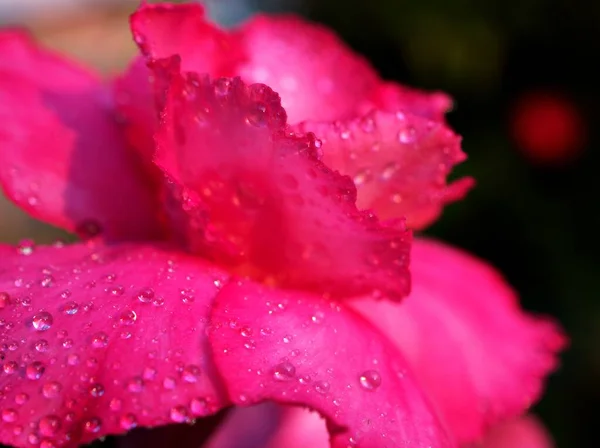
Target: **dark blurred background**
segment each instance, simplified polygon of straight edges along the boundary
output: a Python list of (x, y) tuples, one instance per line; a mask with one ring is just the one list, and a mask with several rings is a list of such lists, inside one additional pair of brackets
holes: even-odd
[[(600, 266), (597, 259), (600, 248), (600, 213), (598, 206), (600, 167), (600, 137), (597, 125), (600, 121), (600, 71), (594, 61), (600, 54), (600, 2), (571, 0), (206, 0), (215, 19), (229, 26), (257, 10), (295, 11), (334, 28), (355, 50), (367, 56), (384, 77), (426, 89), (441, 89), (453, 95), (456, 107), (447, 119), (464, 138), (464, 148), (470, 159), (457, 170), (457, 175), (469, 174), (477, 178), (477, 186), (464, 201), (447, 208), (441, 220), (426, 233), (469, 250), (496, 265), (520, 293), (525, 308), (557, 316), (571, 337), (571, 346), (564, 356), (561, 370), (550, 379), (547, 393), (534, 410), (551, 430), (559, 447), (600, 447), (600, 286)], [(96, 1), (74, 0), (3, 0), (0, 4), (0, 21), (26, 24), (44, 43), (74, 55), (110, 75), (121, 69), (134, 51), (127, 29), (126, 16), (139, 3), (134, 0)], [(31, 221), (0, 198), (0, 240), (11, 241), (33, 236), (39, 241), (51, 241), (61, 233)]]

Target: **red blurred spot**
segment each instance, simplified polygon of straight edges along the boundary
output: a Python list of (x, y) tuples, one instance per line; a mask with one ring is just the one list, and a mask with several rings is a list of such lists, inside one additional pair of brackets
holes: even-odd
[(568, 98), (557, 92), (531, 92), (523, 95), (518, 99), (512, 110), (511, 125), (512, 136), (523, 153), (534, 162), (546, 164), (555, 164), (571, 160), (579, 155), (587, 139), (587, 131), (585, 121), (576, 105)]

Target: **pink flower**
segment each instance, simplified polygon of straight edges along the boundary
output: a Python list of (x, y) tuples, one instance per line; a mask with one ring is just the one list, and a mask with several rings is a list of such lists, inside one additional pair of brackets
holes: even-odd
[[(292, 17), (259, 17), (229, 34), (205, 21), (200, 5), (145, 5), (132, 18), (133, 35), (142, 52), (125, 74), (107, 86), (90, 72), (36, 46), (23, 34), (8, 31), (0, 35), (0, 183), (13, 201), (35, 217), (87, 237), (85, 242), (74, 244), (0, 246), (0, 316), (2, 352), (0, 442), (20, 447), (76, 446), (108, 434), (121, 434), (135, 427), (188, 422), (232, 405), (245, 406), (266, 402), (312, 408), (326, 419), (331, 447), (453, 446), (480, 440), (491, 425), (519, 416), (535, 401), (565, 339), (553, 323), (523, 313), (513, 292), (496, 272), (480, 260), (437, 242), (411, 238), (410, 229), (421, 229), (437, 217), (446, 203), (461, 198), (472, 183), (468, 178), (446, 186), (446, 177), (453, 165), (465, 159), (456, 136), (442, 119), (451, 102), (443, 93), (426, 94), (381, 81), (368, 63), (348, 50), (330, 31)], [(297, 433), (283, 418), (277, 446), (292, 447)], [(284, 413), (300, 412), (283, 406)]]

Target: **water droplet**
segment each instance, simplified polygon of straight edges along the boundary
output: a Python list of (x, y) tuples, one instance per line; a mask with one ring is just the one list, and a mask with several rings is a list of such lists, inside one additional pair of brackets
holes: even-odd
[(79, 356), (75, 354), (69, 354), (67, 357), (67, 363), (72, 366), (78, 365), (80, 360)]
[(182, 378), (184, 381), (189, 383), (193, 383), (197, 382), (201, 374), (201, 370), (198, 366), (194, 365), (189, 365), (185, 366), (182, 372)]
[(157, 375), (157, 371), (155, 368), (151, 367), (145, 367), (143, 373), (143, 378), (147, 380), (153, 380), (155, 379)]
[(198, 416), (205, 415), (209, 413), (208, 404), (206, 400), (207, 399), (199, 398), (195, 398), (190, 401), (190, 409), (193, 414), (193, 415)]
[(120, 316), (119, 321), (121, 325), (132, 325), (136, 322), (137, 318), (137, 314), (132, 310), (128, 310), (123, 312)]
[(175, 388), (177, 383), (176, 384), (176, 379), (172, 377), (165, 377), (163, 381), (163, 387), (168, 390), (171, 390)]
[(63, 348), (68, 349), (73, 347), (74, 342), (72, 339), (68, 338), (62, 342), (62, 344)]
[(10, 423), (15, 422), (18, 418), (18, 413), (15, 409), (9, 408), (7, 409), (3, 409), (1, 414), (2, 416), (2, 420), (5, 422)]
[(93, 348), (105, 348), (108, 344), (108, 336), (107, 334), (103, 332), (99, 332), (92, 337), (91, 344)]
[(59, 417), (55, 415), (48, 415), (41, 418), (39, 422), (39, 431), (41, 435), (46, 436), (52, 436), (56, 435), (59, 430), (61, 426), (61, 421)]
[(102, 426), (102, 421), (98, 418), (91, 418), (86, 421), (85, 421), (84, 425), (85, 431), (92, 433), (96, 433), (100, 431)]
[(29, 399), (29, 395), (25, 393), (19, 393), (15, 395), (15, 402), (17, 405), (21, 405), (26, 403)]
[(385, 181), (389, 181), (394, 175), (398, 169), (398, 165), (396, 162), (392, 162), (388, 164), (387, 164), (382, 171), (380, 176), (381, 180)]
[(330, 384), (326, 381), (318, 381), (314, 383), (314, 387), (315, 391), (321, 394), (325, 394), (329, 391), (330, 387)]
[(125, 290), (123, 287), (124, 286), (116, 285), (118, 286), (113, 286), (106, 288), (106, 292), (111, 295), (116, 296), (120, 296), (124, 294)]
[(60, 383), (53, 381), (45, 383), (42, 387), (42, 393), (44, 397), (49, 398), (55, 398), (59, 395), (62, 388), (62, 386)]
[(109, 404), (109, 406), (110, 410), (114, 411), (118, 411), (121, 410), (122, 406), (122, 400), (117, 398), (112, 398)]
[(376, 389), (380, 386), (382, 381), (381, 376), (379, 372), (374, 370), (367, 370), (360, 375), (359, 380), (360, 385), (363, 389), (371, 391)]
[(47, 351), (49, 347), (49, 345), (48, 341), (44, 339), (40, 339), (34, 343), (34, 346), (35, 350), (42, 353)]
[(265, 104), (258, 102), (253, 104), (250, 109), (246, 117), (248, 122), (252, 125), (258, 127), (263, 127), (267, 125), (267, 108)]
[(286, 344), (291, 342), (293, 338), (292, 337), (291, 335), (285, 335), (282, 339), (283, 342), (286, 343)]
[(182, 300), (184, 303), (189, 303), (194, 302), (195, 298), (193, 289), (184, 289), (180, 291), (180, 292)]
[(43, 374), (45, 370), (45, 366), (42, 362), (36, 361), (27, 365), (26, 370), (26, 375), (28, 379), (33, 380), (37, 380), (42, 377)]
[(316, 311), (311, 317), (311, 321), (316, 324), (320, 324), (323, 320), (325, 316), (325, 314), (321, 311)]
[(151, 288), (146, 288), (141, 290), (140, 290), (137, 295), (138, 300), (143, 303), (151, 303), (155, 296), (155, 291)]
[(40, 282), (40, 285), (43, 287), (47, 288), (52, 286), (55, 280), (53, 276), (49, 275), (45, 276)]
[(95, 383), (90, 386), (89, 390), (89, 394), (93, 397), (97, 398), (103, 396), (105, 392), (105, 389), (103, 385), (99, 383)]
[(403, 129), (398, 133), (398, 139), (401, 143), (406, 144), (408, 144), (414, 142), (416, 138), (416, 132), (415, 128), (412, 127), (408, 127)]
[(32, 321), (32, 327), (37, 331), (45, 331), (49, 330), (52, 326), (53, 322), (53, 317), (50, 313), (45, 311), (41, 311), (33, 316)]
[(68, 315), (72, 315), (76, 314), (79, 310), (79, 306), (76, 302), (72, 301), (70, 301), (63, 305), (62, 309), (63, 313)]
[(240, 330), (240, 332), (241, 336), (245, 337), (249, 337), (252, 336), (253, 332), (251, 328), (247, 327), (242, 327)]
[(6, 307), (11, 304), (10, 295), (6, 292), (0, 292), (0, 309), (2, 309)]
[(18, 368), (18, 364), (16, 362), (12, 361), (8, 361), (3, 365), (3, 369), (4, 373), (8, 374), (12, 374), (16, 372)]
[(296, 371), (294, 365), (289, 362), (285, 361), (276, 366), (273, 372), (273, 376), (275, 380), (282, 381), (287, 381), (291, 380), (295, 377)]
[(35, 247), (35, 243), (31, 240), (22, 240), (17, 246), (17, 250), (19, 254), (26, 256), (31, 255), (33, 252)]
[(354, 183), (357, 187), (362, 185), (370, 181), (372, 177), (371, 172), (370, 170), (366, 169), (365, 170), (361, 170), (356, 173), (353, 178)]
[(178, 405), (180, 406), (175, 406), (171, 408), (169, 415), (170, 415), (170, 419), (174, 422), (180, 423), (189, 421), (190, 420), (189, 413), (186, 407), (184, 406)]
[(133, 377), (135, 378), (131, 378), (127, 383), (127, 387), (126, 385), (128, 391), (134, 393), (139, 393), (142, 391), (144, 387), (144, 383), (142, 378), (140, 377)]
[(230, 93), (232, 86), (231, 80), (227, 78), (220, 78), (214, 81), (214, 91), (216, 96), (220, 96), (221, 97), (226, 96)]
[(127, 413), (120, 417), (119, 422), (120, 427), (125, 430), (130, 430), (136, 427), (137, 427), (137, 419), (135, 415), (131, 413)]

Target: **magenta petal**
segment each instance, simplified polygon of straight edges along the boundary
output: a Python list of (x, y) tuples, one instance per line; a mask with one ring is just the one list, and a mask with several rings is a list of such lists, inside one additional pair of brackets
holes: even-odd
[(14, 32), (0, 33), (0, 123), (0, 183), (8, 197), (34, 217), (71, 231), (87, 233), (92, 228), (100, 227), (105, 237), (112, 239), (143, 239), (159, 235), (159, 228), (154, 214), (155, 201), (145, 184), (145, 180), (123, 141), (114, 116), (108, 92), (94, 75), (36, 46), (26, 35)]
[(137, 426), (152, 426), (185, 421), (214, 412), (228, 403), (222, 394), (207, 353), (206, 328), (211, 304), (226, 276), (221, 272), (189, 257), (147, 246), (130, 245), (104, 246), (90, 244), (61, 247), (0, 247), (0, 342), (2, 362), (0, 381), (2, 392), (0, 442), (19, 447), (35, 445), (46, 439), (58, 446), (77, 446), (107, 434), (123, 433)]
[[(411, 235), (400, 221), (381, 224), (372, 213), (357, 210), (355, 188), (350, 179), (330, 169), (321, 162), (317, 143), (312, 135), (293, 135), (286, 126), (286, 116), (278, 95), (266, 86), (258, 84), (247, 86), (239, 79), (220, 78), (214, 81), (194, 74), (171, 73), (166, 106), (156, 138), (157, 147), (156, 162), (181, 190), (179, 210), (188, 214), (190, 227), (184, 227), (179, 233), (189, 235), (191, 248), (240, 274), (280, 287), (315, 291), (346, 298), (378, 290), (394, 300), (403, 297), (409, 290), (408, 255)], [(158, 68), (176, 69), (163, 60)], [(181, 224), (181, 216), (173, 216), (172, 224)]]
[(271, 448), (329, 448), (329, 437), (325, 421), (318, 413), (305, 409), (293, 406), (282, 406), (268, 401), (259, 405), (233, 408), (231, 412), (210, 439), (202, 448), (249, 448), (249, 440), (252, 447)]
[(432, 241), (416, 240), (412, 252), (413, 291), (400, 306), (388, 302), (368, 300), (352, 304), (393, 340), (406, 356), (412, 368), (461, 444), (480, 439), (489, 426), (507, 418), (519, 415), (539, 397), (545, 377), (557, 366), (556, 354), (564, 345), (564, 337), (556, 325), (545, 319), (536, 318), (522, 310), (514, 293), (496, 271), (483, 262), (456, 249)]
[(486, 436), (481, 446), (484, 448), (553, 448), (555, 445), (551, 437), (543, 426), (534, 416), (529, 415), (502, 423), (493, 428)]
[(267, 400), (310, 407), (327, 418), (332, 447), (346, 447), (353, 444), (366, 448), (396, 447), (406, 445), (418, 447), (441, 447), (452, 446), (413, 379), (402, 356), (374, 327), (353, 312), (333, 302), (311, 295), (280, 291), (250, 283), (232, 282), (223, 288), (214, 305), (209, 337), (213, 350), (215, 364), (223, 378), (231, 400), (238, 405), (248, 405)]
[(304, 120), (334, 120), (354, 115), (356, 105), (369, 95), (379, 82), (376, 72), (363, 57), (356, 54), (342, 42), (334, 32), (320, 25), (304, 21), (297, 17), (291, 16), (270, 17), (266, 16), (257, 16), (240, 28), (236, 34), (244, 59), (236, 68), (235, 74), (250, 83), (262, 83), (268, 85), (282, 96), (282, 104), (288, 114), (291, 124)]
[(410, 228), (417, 229), (425, 227), (437, 218), (446, 204), (462, 198), (473, 184), (472, 179), (465, 178), (447, 185), (447, 178), (454, 166), (467, 158), (460, 148), (460, 137), (455, 134), (442, 122), (403, 112), (392, 113), (374, 112), (359, 118), (332, 123), (305, 122), (296, 127), (303, 132), (312, 131), (322, 140), (323, 161), (330, 167), (352, 177), (358, 191), (357, 204), (360, 209), (373, 209), (381, 219), (405, 217)]
[(165, 4), (144, 4), (131, 16), (131, 29), (135, 40), (143, 54), (149, 60), (168, 58), (176, 54), (180, 57), (183, 70), (202, 74), (206, 73), (212, 76), (222, 76), (228, 74), (230, 66), (236, 58), (236, 48), (230, 35), (205, 20), (203, 7), (199, 4), (185, 4), (181, 5)]

